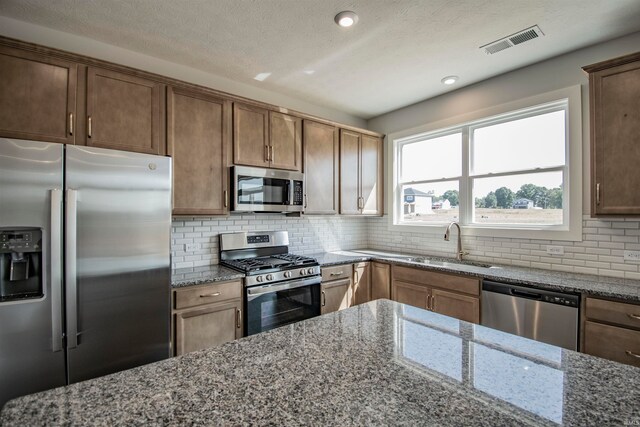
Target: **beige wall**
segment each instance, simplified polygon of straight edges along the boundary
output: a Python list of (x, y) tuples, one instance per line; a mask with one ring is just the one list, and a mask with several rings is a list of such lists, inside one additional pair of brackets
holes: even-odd
[(312, 104), (302, 100), (283, 95), (244, 83), (237, 82), (196, 69), (139, 53), (104, 43), (91, 39), (0, 16), (0, 35), (84, 55), (120, 64), (201, 85), (237, 95), (314, 115), (346, 124), (364, 128), (366, 124), (365, 120), (340, 111)]
[(583, 214), (589, 214), (589, 137), (588, 78), (580, 67), (640, 50), (640, 32), (582, 49), (498, 76), (386, 114), (369, 120), (368, 125), (369, 129), (387, 134), (412, 128), (458, 116), (559, 89), (580, 84), (582, 88), (583, 152)]

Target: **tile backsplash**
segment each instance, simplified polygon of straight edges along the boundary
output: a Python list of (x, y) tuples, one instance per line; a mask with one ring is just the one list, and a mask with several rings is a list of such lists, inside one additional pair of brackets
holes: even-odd
[[(428, 234), (389, 230), (387, 224), (388, 218), (367, 218), (336, 216), (320, 216), (288, 217), (278, 214), (243, 214), (226, 217), (174, 217), (172, 227), (172, 262), (174, 268), (190, 267), (219, 263), (218, 237), (219, 233), (247, 230), (288, 230), (290, 235), (290, 250), (295, 253), (310, 254), (314, 252), (367, 248), (418, 254), (452, 257), (455, 251), (455, 234), (449, 243), (443, 240), (444, 227)], [(585, 216), (583, 220), (583, 240), (579, 242), (548, 240), (466, 236), (463, 228), (463, 249), (469, 252), (468, 259), (483, 262), (607, 276), (640, 279), (640, 262), (624, 261), (624, 250), (640, 251), (640, 220), (627, 218), (595, 219)], [(564, 255), (550, 255), (545, 251), (548, 245), (564, 247)]]
[[(287, 217), (281, 214), (244, 214), (225, 217), (173, 217), (171, 247), (173, 268), (192, 267), (219, 263), (218, 234), (227, 232), (265, 230), (289, 230), (290, 251), (301, 254), (348, 249), (363, 248), (367, 246), (367, 221), (357, 217), (331, 216), (319, 216)], [(187, 244), (196, 246), (187, 251)]]

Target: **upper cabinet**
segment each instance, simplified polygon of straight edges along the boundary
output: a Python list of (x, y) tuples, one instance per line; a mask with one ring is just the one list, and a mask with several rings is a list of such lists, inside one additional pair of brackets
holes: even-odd
[(228, 213), (229, 199), (228, 187), (227, 154), (230, 141), (231, 113), (231, 102), (222, 98), (198, 91), (169, 87), (167, 91), (167, 133), (168, 153), (173, 159), (173, 213), (177, 215), (191, 214), (196, 215), (212, 215)]
[(241, 165), (293, 170), (302, 171), (302, 120), (297, 117), (246, 104), (234, 103), (233, 112), (233, 133), (234, 164)]
[(0, 45), (0, 136), (5, 137), (74, 144), (76, 131), (76, 96), (78, 64)]
[(589, 66), (583, 68), (589, 75), (590, 99), (591, 150), (592, 216), (617, 214), (632, 215), (640, 215), (640, 194), (637, 190), (640, 186), (640, 169), (637, 164), (637, 160), (640, 156), (640, 145), (637, 140), (640, 133), (640, 52)]
[(304, 155), (305, 189), (304, 212), (308, 214), (338, 214), (339, 174), (339, 146), (338, 129), (334, 126), (304, 119)]
[(340, 135), (340, 213), (352, 215), (383, 215), (383, 188), (382, 139), (341, 128)]
[(165, 154), (164, 134), (163, 130), (164, 120), (164, 104), (162, 95), (163, 85), (157, 82), (131, 75), (93, 67), (87, 69), (87, 121), (86, 125), (87, 133), (86, 145), (90, 146), (161, 155)]

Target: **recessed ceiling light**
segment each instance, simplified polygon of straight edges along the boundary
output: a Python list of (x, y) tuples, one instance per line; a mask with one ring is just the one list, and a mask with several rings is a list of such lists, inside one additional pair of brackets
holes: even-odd
[(337, 24), (342, 27), (350, 27), (354, 25), (358, 22), (358, 16), (354, 12), (350, 11), (342, 11), (336, 15), (334, 19)]
[(255, 76), (254, 79), (258, 81), (263, 81), (268, 78), (271, 74), (270, 72), (266, 73), (260, 73)]
[(448, 76), (443, 78), (441, 81), (443, 84), (447, 85), (451, 85), (455, 83), (459, 78), (460, 77), (456, 76), (451, 75), (453, 76)]
[(315, 70), (304, 70), (303, 72), (308, 75), (313, 75), (315, 72)]

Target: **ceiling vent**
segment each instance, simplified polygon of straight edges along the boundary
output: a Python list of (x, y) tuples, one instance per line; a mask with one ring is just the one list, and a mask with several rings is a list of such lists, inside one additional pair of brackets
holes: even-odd
[(485, 53), (489, 55), (493, 54), (539, 37), (544, 36), (544, 34), (537, 25), (513, 34), (480, 47), (480, 49), (484, 49)]

